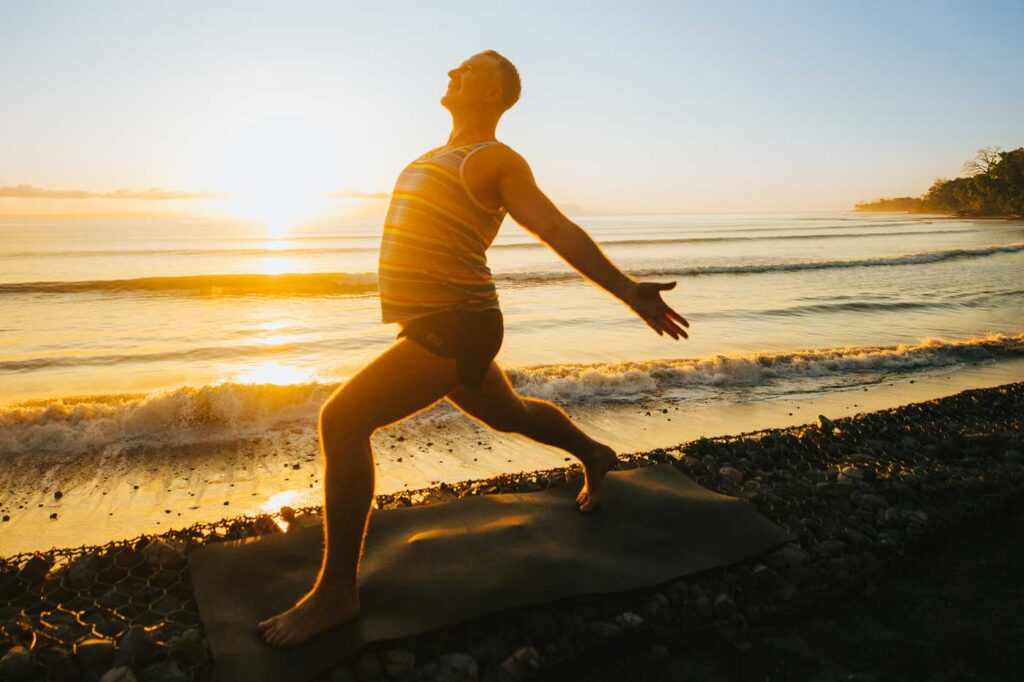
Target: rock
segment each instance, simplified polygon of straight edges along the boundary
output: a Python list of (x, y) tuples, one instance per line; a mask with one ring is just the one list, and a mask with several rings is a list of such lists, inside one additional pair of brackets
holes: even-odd
[(94, 554), (86, 554), (73, 561), (68, 568), (68, 582), (71, 587), (77, 590), (85, 589), (91, 586), (96, 582), (98, 573), (99, 563), (98, 557)]
[(903, 515), (907, 522), (924, 526), (928, 526), (929, 517), (925, 512), (918, 510), (904, 510)]
[(668, 592), (668, 597), (671, 603), (676, 604), (684, 604), (688, 599), (688, 586), (685, 580), (677, 580), (670, 585)]
[(64, 648), (60, 646), (50, 646), (36, 650), (36, 661), (48, 670), (48, 679), (53, 682), (74, 682), (79, 679), (79, 671), (70, 653)]
[(762, 564), (756, 564), (751, 571), (751, 578), (756, 589), (766, 590), (770, 590), (776, 586), (778, 575), (772, 568)]
[(29, 651), (23, 646), (17, 645), (8, 650), (0, 660), (0, 679), (15, 681), (26, 680), (32, 679), (35, 675), (36, 671), (36, 666), (32, 661)]
[(850, 484), (864, 479), (864, 471), (854, 466), (850, 465), (841, 469), (837, 478), (837, 482)]
[[(173, 636), (168, 639), (166, 643), (167, 647), (175, 658), (182, 661), (188, 665), (196, 665), (206, 659), (207, 655), (206, 647), (203, 644), (197, 630), (190, 628), (179, 636)], [(188, 633), (196, 633), (194, 636)]]
[(831, 557), (837, 556), (843, 553), (847, 544), (839, 540), (826, 540), (816, 544), (812, 547), (812, 551), (820, 556)]
[(651, 658), (658, 659), (662, 659), (669, 658), (671, 655), (670, 651), (666, 645), (654, 645), (649, 649), (648, 654)]
[(415, 656), (413, 652), (403, 649), (392, 649), (385, 652), (383, 659), (383, 666), (388, 675), (393, 678), (398, 679), (403, 677), (413, 672), (415, 668)]
[(142, 671), (143, 682), (189, 682), (190, 677), (177, 661), (172, 659), (168, 659), (149, 666)]
[(615, 619), (615, 624), (624, 629), (634, 629), (643, 626), (644, 622), (643, 618), (639, 615), (630, 611), (626, 611), (617, 615)]
[(142, 552), (146, 560), (150, 563), (159, 566), (175, 565), (184, 559), (184, 549), (176, 544), (174, 545), (163, 539), (157, 538), (152, 541), (143, 548)]
[(533, 675), (540, 667), (540, 655), (532, 646), (526, 646), (517, 650), (509, 657), (502, 662), (498, 669), (498, 681), (503, 682), (512, 682), (525, 679)]
[(19, 572), (19, 577), (26, 582), (33, 583), (43, 578), (49, 571), (52, 566), (52, 560), (40, 553), (36, 553), (29, 558), (21, 568)]
[(883, 509), (889, 506), (888, 502), (881, 496), (870, 493), (865, 493), (858, 499), (857, 504), (872, 509)]
[(701, 621), (707, 622), (711, 620), (713, 616), (713, 608), (712, 603), (708, 597), (704, 595), (702, 595), (693, 602), (693, 607)]
[(791, 603), (796, 598), (798, 591), (797, 585), (791, 582), (787, 582), (780, 587), (776, 594), (777, 599), (785, 603)]
[(834, 423), (829, 419), (823, 415), (818, 415), (818, 424), (819, 428), (823, 433), (831, 435), (836, 427)]
[(652, 621), (666, 623), (670, 621), (672, 616), (670, 603), (663, 593), (655, 593), (644, 605), (642, 609), (643, 615)]
[(809, 555), (801, 548), (793, 544), (787, 544), (774, 552), (772, 556), (780, 560), (783, 566), (797, 566), (805, 564), (810, 560)]
[(129, 667), (125, 666), (116, 667), (109, 670), (101, 676), (99, 682), (137, 682), (137, 678)]
[(358, 661), (355, 669), (356, 677), (359, 682), (375, 682), (381, 679), (383, 671), (383, 667), (378, 657), (372, 653), (367, 651), (362, 654)]
[(732, 485), (738, 485), (742, 484), (745, 475), (739, 470), (730, 466), (722, 466), (718, 471), (718, 476), (725, 482)]
[(84, 669), (91, 670), (107, 669), (113, 658), (115, 650), (114, 644), (111, 640), (91, 638), (79, 642), (75, 648), (76, 657)]
[(724, 593), (719, 593), (715, 598), (713, 605), (714, 615), (716, 619), (724, 619), (729, 617), (736, 613), (737, 608), (735, 603), (730, 596)]
[(146, 663), (154, 650), (155, 645), (143, 627), (137, 625), (128, 628), (118, 641), (117, 650), (114, 656), (114, 667), (129, 666), (139, 666)]
[(614, 624), (601, 620), (597, 620), (589, 623), (589, 628), (599, 641), (611, 640), (619, 637), (622, 631), (620, 627)]
[(463, 653), (450, 653), (440, 656), (438, 660), (441, 665), (451, 671), (445, 679), (455, 682), (478, 682), (479, 678), (479, 670), (476, 660), (470, 655)]

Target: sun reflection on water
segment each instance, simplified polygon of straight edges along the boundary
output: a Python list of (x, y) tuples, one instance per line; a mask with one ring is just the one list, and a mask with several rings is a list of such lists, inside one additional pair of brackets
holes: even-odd
[(311, 382), (312, 378), (311, 371), (273, 361), (267, 361), (251, 369), (235, 375), (231, 380), (237, 383), (264, 384), (289, 385)]

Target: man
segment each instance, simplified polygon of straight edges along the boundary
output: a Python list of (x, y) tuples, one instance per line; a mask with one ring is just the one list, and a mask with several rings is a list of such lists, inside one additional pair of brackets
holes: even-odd
[(336, 390), (320, 409), (319, 433), (324, 459), (324, 515), (325, 549), (320, 572), (311, 591), (292, 608), (258, 624), (265, 641), (276, 646), (294, 645), (358, 615), (357, 572), (374, 492), (374, 465), (370, 439), (375, 430), (427, 409), (443, 398), (496, 431), (517, 433), (566, 450), (582, 461), (585, 479), (576, 504), (587, 513), (600, 503), (602, 479), (617, 462), (615, 451), (583, 434), (560, 408), (547, 401), (519, 396), (494, 358), (502, 344), (503, 324), (494, 283), (484, 256), (506, 212), (588, 278), (620, 299), (660, 335), (687, 338), (687, 321), (663, 302), (660, 292), (675, 287), (675, 283), (636, 282), (617, 269), (582, 229), (565, 217), (537, 187), (528, 164), (520, 155), (494, 138), (498, 120), (520, 97), (518, 70), (499, 53), (489, 50), (476, 54), (449, 72), (450, 82), (442, 101), (454, 121), (447, 145), (430, 151), (409, 165), (399, 177), (385, 221), (378, 274), (383, 322), (397, 322), (402, 328), (395, 343)]

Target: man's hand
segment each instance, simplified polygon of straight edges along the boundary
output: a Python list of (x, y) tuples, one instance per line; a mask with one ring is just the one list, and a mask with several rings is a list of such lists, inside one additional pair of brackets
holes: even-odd
[(660, 335), (666, 333), (678, 340), (679, 336), (689, 338), (683, 327), (688, 327), (689, 323), (662, 300), (660, 291), (675, 288), (676, 281), (667, 283), (649, 282), (637, 282), (632, 291), (624, 300), (646, 323)]

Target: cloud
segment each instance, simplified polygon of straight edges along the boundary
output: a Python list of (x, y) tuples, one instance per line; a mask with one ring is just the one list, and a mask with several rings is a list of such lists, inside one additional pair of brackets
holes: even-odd
[(214, 192), (195, 192), (168, 190), (157, 188), (151, 188), (143, 190), (129, 190), (123, 189), (110, 192), (103, 192), (79, 190), (57, 190), (41, 188), (29, 185), (19, 185), (17, 186), (0, 186), (0, 198), (78, 199), (146, 200), (151, 201), (211, 199), (222, 198), (226, 194)]

